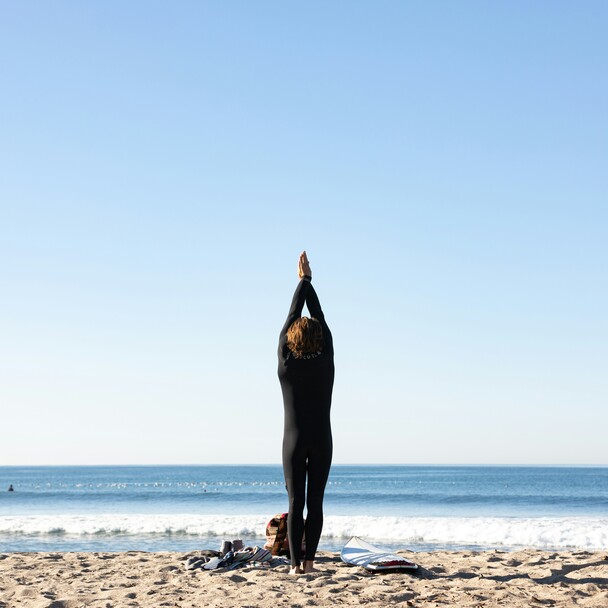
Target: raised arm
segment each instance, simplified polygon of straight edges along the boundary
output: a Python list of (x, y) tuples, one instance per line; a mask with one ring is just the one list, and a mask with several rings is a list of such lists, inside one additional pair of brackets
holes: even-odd
[(287, 319), (281, 331), (280, 340), (282, 343), (289, 327), (296, 319), (300, 317), (306, 298), (307, 291), (310, 286), (310, 282), (312, 279), (312, 275), (306, 253), (305, 251), (300, 254), (298, 262), (298, 276), (300, 280), (293, 297)]
[[(318, 297), (314, 288), (311, 284), (306, 294), (306, 303), (308, 310), (312, 317), (316, 319), (321, 323), (322, 327), (325, 345), (324, 348), (325, 352), (333, 354), (333, 338), (325, 319)], [(305, 250), (301, 255), (299, 261), (298, 272), (300, 277), (307, 276), (312, 280), (312, 274), (306, 252)]]
[(306, 305), (311, 316), (319, 321), (322, 327), (324, 342), (324, 350), (328, 353), (333, 353), (333, 338), (330, 330), (327, 324), (317, 295), (314, 288), (311, 283), (306, 293)]
[(282, 340), (286, 335), (287, 331), (293, 322), (301, 316), (302, 310), (307, 298), (307, 292), (311, 286), (310, 279), (302, 277), (294, 293), (288, 315), (280, 335)]

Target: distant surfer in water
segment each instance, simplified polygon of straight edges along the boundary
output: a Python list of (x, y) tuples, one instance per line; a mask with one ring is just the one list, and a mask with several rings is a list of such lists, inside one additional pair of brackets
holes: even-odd
[[(295, 291), (287, 319), (280, 333), (278, 353), (278, 373), (283, 396), (285, 417), (282, 456), (285, 480), (289, 498), (288, 532), (291, 560), (290, 574), (308, 573), (313, 570), (315, 556), (323, 525), (323, 498), (332, 460), (332, 438), (330, 420), (331, 399), (334, 380), (334, 354), (332, 336), (326, 322), (316, 293), (311, 283), (312, 274), (305, 250), (300, 256), (298, 266), (299, 283)], [(301, 564), (301, 549), (304, 532), (306, 545), (303, 568)], [(312, 318), (300, 316), (305, 303)], [(306, 503), (307, 515), (305, 526), (303, 512)]]

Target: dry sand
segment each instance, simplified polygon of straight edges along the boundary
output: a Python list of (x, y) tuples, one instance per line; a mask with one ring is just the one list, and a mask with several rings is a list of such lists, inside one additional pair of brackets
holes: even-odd
[(556, 553), (527, 550), (515, 552), (464, 552), (402, 553), (420, 565), (419, 575), (399, 574), (371, 574), (360, 568), (342, 563), (337, 554), (320, 552), (317, 573), (290, 578), (286, 565), (269, 570), (243, 568), (229, 572), (185, 571), (184, 560), (194, 553), (16, 553), (0, 554), (0, 608), (158, 607), (162, 606), (239, 608), (252, 607), (363, 606), (383, 608), (388, 605), (431, 607), (451, 606), (462, 607), (542, 607), (608, 607), (608, 558), (606, 553), (580, 551)]

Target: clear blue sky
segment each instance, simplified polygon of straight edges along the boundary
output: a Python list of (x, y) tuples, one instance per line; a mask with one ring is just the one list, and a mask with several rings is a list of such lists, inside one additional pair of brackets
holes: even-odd
[(1, 464), (280, 462), (282, 403), (276, 372), (276, 341), (295, 287), (297, 254), (308, 250), (317, 289), (335, 337), (337, 370), (333, 410), (335, 462), (454, 463), (607, 463), (608, 393), (608, 4), (604, 2), (439, 2), (433, 1), (229, 2), (34, 2), (0, 2), (0, 253)]

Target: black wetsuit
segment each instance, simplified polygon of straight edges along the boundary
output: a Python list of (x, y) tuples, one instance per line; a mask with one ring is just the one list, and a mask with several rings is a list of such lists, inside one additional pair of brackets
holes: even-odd
[[(332, 336), (324, 318), (317, 295), (309, 280), (302, 279), (295, 291), (288, 317), (280, 335), (278, 354), (278, 374), (283, 395), (284, 409), (283, 467), (289, 500), (288, 533), (292, 566), (300, 565), (302, 537), (305, 531), (306, 547), (305, 560), (313, 560), (319, 541), (323, 524), (323, 496), (332, 460), (332, 438), (330, 420), (330, 413), (334, 374), (334, 356)], [(296, 359), (287, 346), (287, 331), (292, 323), (300, 316), (305, 302), (310, 315), (321, 323), (324, 342), (322, 350)], [(307, 509), (305, 529), (303, 514), (305, 502)], [(308, 486), (306, 492), (306, 478), (308, 474)]]

